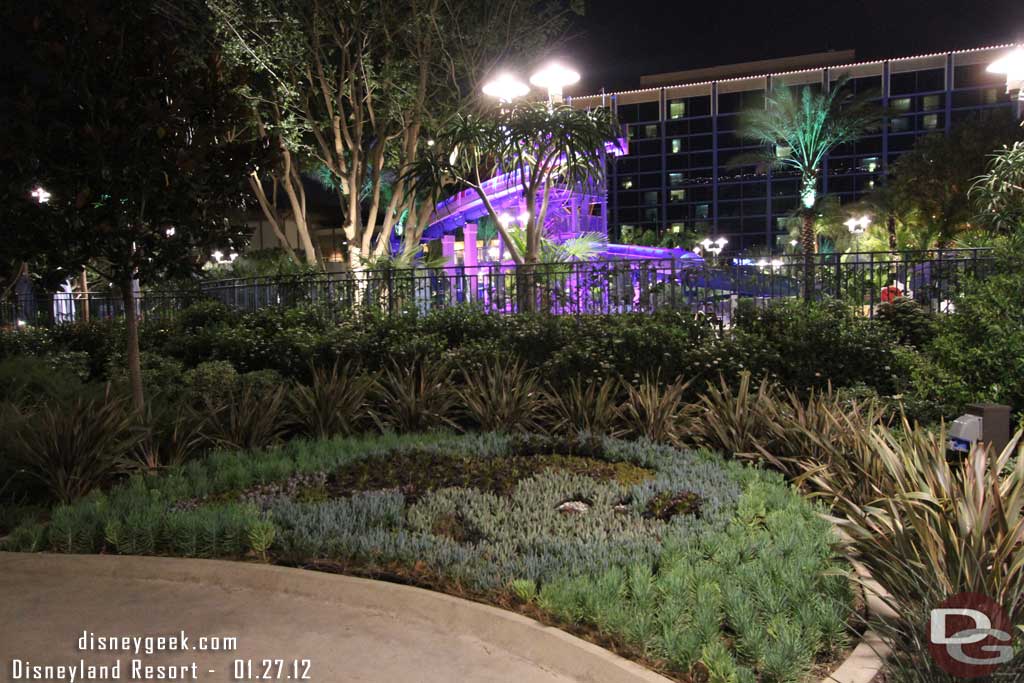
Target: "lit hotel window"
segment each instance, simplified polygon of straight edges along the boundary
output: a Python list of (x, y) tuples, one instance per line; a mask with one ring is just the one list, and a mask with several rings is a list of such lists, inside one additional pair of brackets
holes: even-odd
[(659, 200), (658, 194), (659, 195), (658, 191), (648, 191), (643, 193), (643, 200), (645, 204), (650, 205), (656, 205)]
[(620, 179), (620, 188), (623, 190), (629, 190), (633, 188), (634, 184), (632, 177), (625, 177)]
[(644, 127), (644, 138), (654, 138), (658, 137), (658, 124), (649, 124)]
[(685, 117), (685, 101), (671, 101), (669, 104), (669, 111), (670, 119), (679, 119)]
[(682, 189), (674, 189), (670, 191), (670, 201), (675, 202), (680, 202), (685, 200), (686, 196), (686, 190)]
[(696, 206), (696, 217), (698, 218), (705, 219), (709, 217), (709, 204), (700, 204)]
[(941, 107), (941, 97), (938, 95), (931, 95), (923, 97), (922, 101), (922, 108), (926, 111), (937, 109)]
[(930, 114), (924, 116), (922, 122), (924, 129), (929, 130), (935, 130), (938, 126), (938, 114)]
[(897, 112), (908, 112), (911, 108), (911, 98), (898, 98), (890, 101), (890, 110)]
[(890, 123), (891, 131), (896, 133), (909, 131), (911, 127), (909, 118), (903, 117), (892, 119)]
[(677, 154), (681, 153), (682, 149), (682, 139), (678, 138), (674, 138), (671, 142), (671, 149), (673, 154)]
[(674, 172), (669, 174), (669, 184), (673, 187), (677, 187), (683, 185), (683, 173)]
[(878, 169), (879, 165), (879, 157), (866, 157), (861, 160), (860, 169), (874, 174)]

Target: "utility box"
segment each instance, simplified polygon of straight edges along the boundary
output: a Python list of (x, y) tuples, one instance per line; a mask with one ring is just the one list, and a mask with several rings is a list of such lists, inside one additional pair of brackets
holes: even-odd
[(994, 404), (975, 404), (968, 407), (968, 412), (955, 420), (950, 426), (948, 434), (948, 446), (950, 450), (961, 453), (968, 453), (973, 445), (979, 443), (991, 444), (993, 454), (1001, 453), (1010, 441), (1010, 422), (1011, 410), (1009, 406)]
[(947, 444), (949, 449), (958, 453), (968, 453), (975, 444), (982, 441), (983, 427), (983, 417), (967, 414), (958, 418), (950, 425)]

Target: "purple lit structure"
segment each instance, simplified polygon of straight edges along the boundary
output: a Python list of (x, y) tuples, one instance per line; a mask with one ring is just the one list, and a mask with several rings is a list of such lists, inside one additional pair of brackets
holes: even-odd
[[(441, 239), (442, 254), (447, 257), (449, 266), (512, 265), (498, 234), (485, 241), (478, 239), (477, 222), (490, 220), (490, 214), (475, 189), (466, 189), (439, 203), (423, 236), (423, 243)], [(545, 223), (546, 237), (554, 242), (561, 242), (590, 232), (608, 238), (607, 193), (603, 183), (595, 180), (581, 190), (564, 187), (552, 188)], [(631, 245), (607, 244), (591, 259), (595, 261), (642, 260), (674, 261), (680, 264), (703, 264), (703, 258), (685, 249), (647, 247)], [(527, 210), (517, 175), (511, 172), (499, 174), (486, 181), (483, 186), (488, 199), (498, 216), (507, 215), (514, 220)], [(606, 155), (619, 156), (628, 153), (628, 141), (623, 138), (606, 144)], [(456, 233), (461, 230), (463, 235), (462, 242), (456, 242)], [(401, 238), (394, 234), (392, 240), (396, 247)]]

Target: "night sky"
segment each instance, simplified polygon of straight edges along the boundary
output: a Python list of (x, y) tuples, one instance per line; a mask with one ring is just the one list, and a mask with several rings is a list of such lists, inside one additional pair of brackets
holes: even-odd
[(951, 49), (968, 48), (1024, 40), (1024, 0), (698, 0), (586, 0), (587, 15), (578, 22), (576, 35), (560, 53), (583, 73), (583, 82), (568, 94), (594, 94), (604, 87), (610, 90), (638, 88), (641, 75), (831, 50), (856, 49), (859, 58), (898, 57)]

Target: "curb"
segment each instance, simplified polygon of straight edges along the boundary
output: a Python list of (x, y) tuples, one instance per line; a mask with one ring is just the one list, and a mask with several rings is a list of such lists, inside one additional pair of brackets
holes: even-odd
[(135, 556), (91, 555), (60, 555), (61, 561), (55, 562), (55, 554), (0, 553), (0, 573), (7, 575), (17, 573), (80, 576), (84, 574), (120, 580), (206, 584), (230, 589), (295, 595), (327, 602), (342, 602), (349, 606), (399, 614), (404, 618), (430, 622), (435, 628), (455, 633), (467, 633), (557, 673), (585, 683), (672, 683), (669, 679), (584, 640), (516, 613), (432, 591), (408, 586), (335, 574), (244, 562)]
[[(868, 630), (863, 635), (860, 642), (848, 658), (830, 675), (822, 679), (821, 683), (871, 683), (882, 669), (891, 652), (890, 644), (873, 630)], [(854, 560), (849, 561), (860, 580), (861, 589), (865, 599), (866, 608), (869, 614), (889, 618), (896, 617), (895, 611), (881, 598), (889, 594), (875, 580), (863, 564)], [(842, 519), (826, 516), (841, 542), (848, 543), (852, 540), (842, 527)]]

